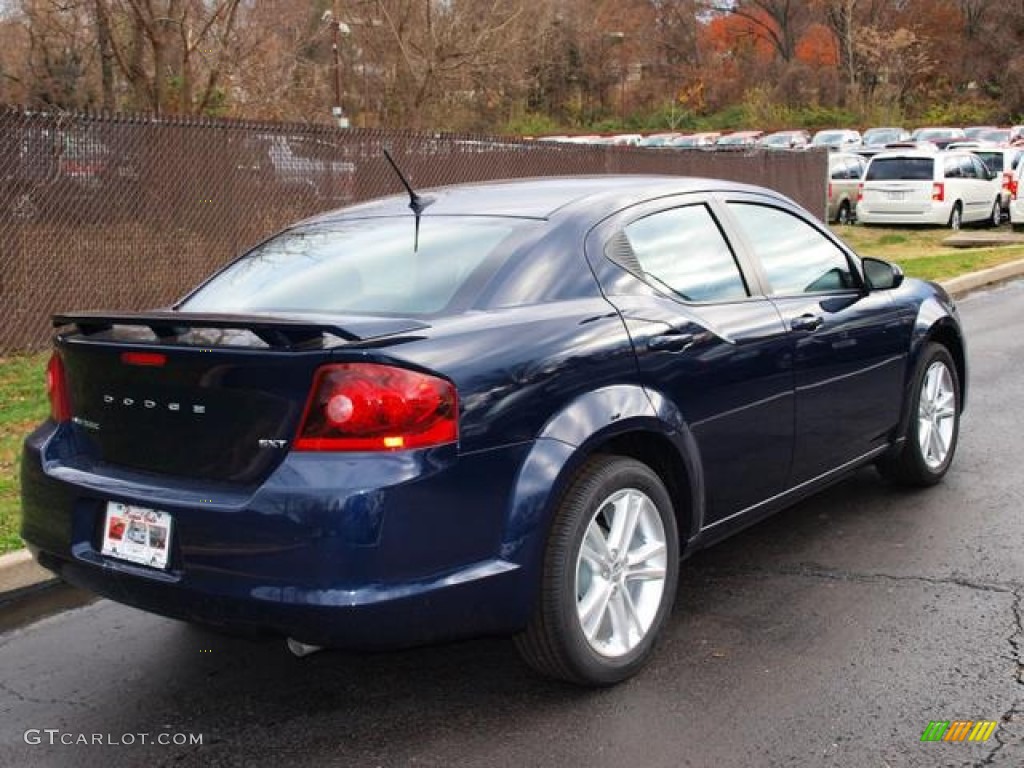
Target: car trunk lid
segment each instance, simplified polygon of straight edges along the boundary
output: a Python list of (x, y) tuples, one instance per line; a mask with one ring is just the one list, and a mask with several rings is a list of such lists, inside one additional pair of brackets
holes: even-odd
[(84, 444), (103, 464), (168, 475), (249, 484), (267, 475), (282, 460), (292, 442), (318, 366), (337, 357), (337, 351), (393, 344), (430, 326), (408, 318), (348, 317), (330, 320), (284, 316), (152, 312), (115, 314), (87, 313), (56, 316), (53, 323), (64, 329), (57, 337), (57, 347), (63, 361), (74, 426), (85, 437)]

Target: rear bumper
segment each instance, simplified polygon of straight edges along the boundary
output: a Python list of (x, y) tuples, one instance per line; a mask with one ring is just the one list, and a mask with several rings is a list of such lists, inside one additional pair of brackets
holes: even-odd
[(314, 645), (371, 650), (411, 647), (464, 637), (514, 633), (525, 625), (510, 608), (524, 590), (523, 575), (516, 565), (500, 560), (487, 561), (429, 579), (386, 586), (367, 586), (357, 589), (306, 589), (278, 584), (260, 586), (243, 579), (162, 581), (153, 578), (142, 569), (89, 558), (64, 559), (29, 545), (38, 562), (69, 583), (103, 597), (156, 614), (213, 627), (273, 632)]
[(952, 204), (942, 204), (923, 206), (920, 210), (895, 212), (869, 206), (860, 201), (855, 209), (858, 222), (866, 224), (887, 224), (928, 225), (943, 226), (947, 224), (952, 210)]
[[(361, 648), (392, 648), (473, 635), (516, 632), (525, 625), (532, 603), (536, 573), (502, 549), (511, 494), (529, 444), (458, 456), (454, 447), (383, 455), (292, 454), (257, 488), (243, 489), (193, 484), (118, 471), (75, 458), (72, 428), (48, 425), (26, 440), (22, 466), (23, 536), (40, 563), (71, 583), (103, 596), (159, 614), (204, 624), (270, 630), (313, 644)], [(101, 555), (102, 531), (107, 501), (116, 501), (168, 511), (174, 520), (167, 571), (143, 567)]]

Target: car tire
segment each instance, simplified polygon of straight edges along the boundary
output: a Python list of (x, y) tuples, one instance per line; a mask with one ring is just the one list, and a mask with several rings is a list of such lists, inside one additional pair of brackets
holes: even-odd
[(961, 204), (958, 200), (952, 208), (948, 222), (948, 227), (953, 230), (958, 231), (961, 229), (963, 221), (962, 220), (962, 208)]
[(901, 486), (924, 487), (938, 483), (948, 470), (955, 453), (959, 432), (961, 393), (958, 373), (951, 355), (946, 347), (937, 343), (928, 343), (922, 352), (915, 371), (915, 376), (908, 407), (908, 424), (904, 442), (897, 452), (885, 455), (877, 463), (880, 474)]
[(679, 541), (673, 505), (663, 482), (647, 465), (627, 457), (596, 455), (578, 471), (556, 510), (545, 551), (540, 593), (527, 629), (516, 638), (516, 646), (526, 662), (542, 674), (581, 685), (600, 686), (613, 685), (635, 674), (647, 662), (674, 602), (679, 563)]
[(997, 197), (993, 205), (988, 222), (991, 227), (999, 227), (1002, 222), (1002, 209), (999, 198)]
[(844, 200), (840, 205), (837, 214), (837, 223), (841, 225), (850, 225), (852, 222), (852, 217), (851, 208), (849, 202)]

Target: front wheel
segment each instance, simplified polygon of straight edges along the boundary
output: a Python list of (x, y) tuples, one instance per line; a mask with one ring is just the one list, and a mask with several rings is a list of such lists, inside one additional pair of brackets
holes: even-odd
[(902, 485), (922, 487), (937, 484), (947, 471), (952, 461), (958, 440), (960, 409), (960, 385), (956, 368), (947, 348), (937, 343), (929, 343), (922, 352), (916, 371), (911, 396), (908, 426), (905, 441), (897, 453), (885, 456), (878, 463), (879, 471), (887, 478)]
[(997, 227), (1001, 225), (1002, 221), (1002, 207), (999, 198), (997, 198), (993, 205), (989, 219), (989, 225), (993, 227)]
[(540, 596), (526, 631), (516, 638), (516, 644), (525, 661), (543, 674), (578, 684), (594, 686), (612, 685), (633, 675), (648, 661), (659, 633), (670, 612), (675, 597), (679, 560), (678, 532), (671, 500), (662, 480), (649, 467), (631, 458), (599, 455), (589, 460), (575, 478), (556, 512), (545, 553)]

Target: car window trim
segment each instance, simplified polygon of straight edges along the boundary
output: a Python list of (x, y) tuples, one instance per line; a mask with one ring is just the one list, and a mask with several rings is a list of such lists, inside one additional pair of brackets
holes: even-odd
[[(767, 298), (764, 282), (747, 257), (734, 241), (714, 202), (716, 193), (706, 192), (691, 192), (661, 197), (637, 203), (618, 210), (603, 219), (592, 227), (585, 237), (585, 251), (588, 259), (601, 259), (633, 275), (646, 286), (660, 295), (670, 299), (683, 306), (717, 306), (763, 300)], [(721, 301), (701, 301), (687, 300), (652, 281), (648, 281), (607, 256), (605, 250), (607, 243), (618, 233), (622, 233), (629, 224), (657, 213), (697, 204), (706, 206), (732, 253), (747, 291), (747, 296)]]
[[(744, 249), (746, 260), (757, 273), (765, 298), (778, 298), (832, 296), (865, 295), (869, 292), (859, 259), (856, 254), (828, 229), (796, 207), (783, 204), (772, 198), (755, 194), (737, 193), (716, 195), (716, 203), (722, 210), (720, 221), (729, 223), (732, 233), (729, 237)], [(772, 288), (760, 259), (733, 211), (729, 206), (730, 203), (753, 204), (774, 208), (794, 216), (807, 224), (820, 233), (840, 251), (846, 258), (857, 287), (823, 291), (788, 293), (777, 293)]]

